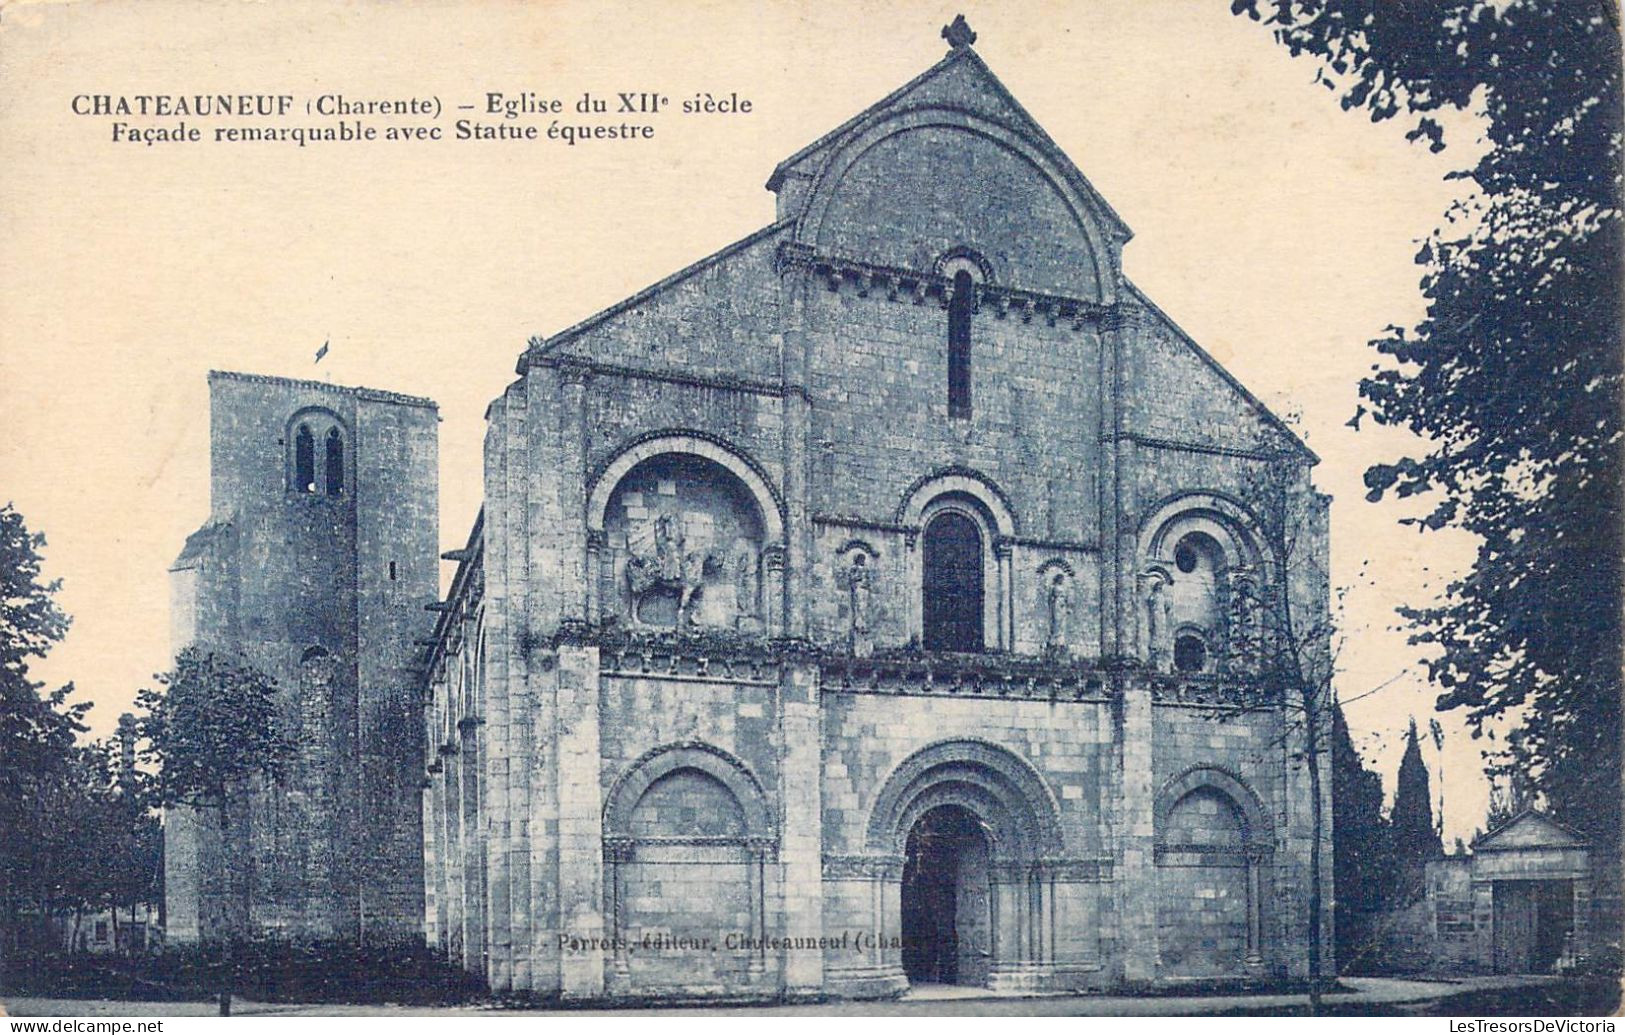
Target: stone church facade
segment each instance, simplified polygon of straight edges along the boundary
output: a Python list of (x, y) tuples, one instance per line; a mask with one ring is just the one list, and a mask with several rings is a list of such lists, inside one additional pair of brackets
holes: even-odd
[[(573, 999), (633, 996), (885, 996), (923, 981), (1023, 990), (1098, 989), (1165, 980), (1306, 975), (1314, 924), (1330, 971), (1330, 807), (1323, 795), (1321, 913), (1311, 916), (1312, 803), (1300, 722), (1250, 691), (1246, 600), (1286, 599), (1315, 621), (1327, 614), (1325, 498), (1309, 485), (1313, 454), (1124, 277), (1119, 259), (1130, 230), (987, 68), (958, 20), (942, 61), (772, 171), (777, 217), (762, 229), (575, 326), (528, 344), (513, 381), (487, 411), (483, 505), (442, 600), (433, 577), (433, 410), (420, 400), (264, 378), (238, 398), (239, 375), (216, 375), (216, 460), (231, 434), (282, 437), (262, 449), (271, 518), (231, 517), (222, 495), (263, 490), (216, 482), (217, 513), (176, 564), (198, 625), (217, 594), (245, 611), (236, 624), (306, 699), (317, 684), (356, 758), (288, 811), (308, 818), (327, 802), (336, 846), (377, 820), (390, 836), (369, 845), (393, 910), (414, 908), (422, 937), (495, 988)], [(217, 551), (261, 561), (250, 540), (311, 506), (294, 440), (306, 405), (355, 438), (353, 467), (400, 465), (400, 482), (357, 482), (342, 519), (331, 568), (237, 567), (216, 581), (271, 579), (285, 609), (332, 616), (333, 629), (304, 629), (269, 599), (256, 625), (245, 594), (204, 590)], [(1305, 515), (1299, 564), (1275, 555), (1247, 498), (1259, 475), (1285, 472), (1285, 490)], [(342, 892), (305, 892), (308, 910), (350, 922), (367, 882), (352, 864)], [(390, 428), (369, 453), (371, 421)]]
[(499, 988), (583, 997), (661, 994), (888, 995), (920, 980), (1016, 989), (1096, 988), (1162, 979), (1306, 974), (1311, 799), (1292, 724), (1278, 707), (1217, 717), (1237, 680), (1224, 648), (1237, 591), (1281, 577), (1243, 500), (1250, 475), (1283, 457), (1310, 516), (1312, 562), (1287, 573), (1294, 596), (1324, 615), (1325, 500), (1308, 486), (1309, 452), (1123, 277), (1119, 258), (1130, 231), (983, 64), (960, 25), (943, 60), (884, 100), (782, 162), (769, 178), (778, 216), (763, 229), (523, 352), (516, 379), (488, 410), (483, 514), (465, 548), (427, 656), (429, 716), (424, 809), (427, 939)]

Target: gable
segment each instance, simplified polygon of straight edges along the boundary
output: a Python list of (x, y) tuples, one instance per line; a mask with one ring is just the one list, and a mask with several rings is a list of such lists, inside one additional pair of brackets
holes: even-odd
[(1127, 420), (1132, 433), (1150, 438), (1181, 442), (1223, 450), (1256, 451), (1290, 449), (1312, 461), (1317, 459), (1277, 417), (1197, 344), (1165, 314), (1130, 285), (1124, 285), (1141, 305), (1141, 327), (1125, 357), (1129, 402)]
[(846, 164), (829, 186), (829, 202), (809, 234), (817, 251), (897, 268), (931, 271), (939, 258), (956, 249), (970, 248), (989, 262), (996, 284), (1099, 302), (1110, 292), (1111, 259), (1100, 255), (1088, 228), (1058, 187), (1022, 153), (973, 124), (963, 124), (928, 110), (895, 126)]
[(1533, 849), (1582, 847), (1587, 843), (1570, 830), (1538, 811), (1528, 810), (1481, 838), (1474, 845), (1475, 851), (1507, 851)]
[(788, 227), (773, 224), (706, 257), (530, 348), (520, 365), (522, 371), (528, 358), (542, 355), (580, 358), (601, 364), (642, 369), (681, 370), (691, 374), (770, 379), (778, 375), (780, 327), (773, 256)]
[(1130, 234), (1117, 216), (969, 47), (956, 50), (921, 76), (781, 164), (768, 183), (780, 196), (780, 217), (796, 221), (796, 239), (822, 254), (928, 273), (945, 254), (958, 249), (973, 249), (989, 262), (995, 284), (1102, 304), (1114, 301), (1121, 245)]

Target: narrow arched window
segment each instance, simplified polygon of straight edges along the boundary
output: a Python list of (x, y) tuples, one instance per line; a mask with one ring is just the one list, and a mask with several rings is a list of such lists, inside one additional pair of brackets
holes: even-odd
[(950, 417), (967, 418), (971, 417), (971, 320), (975, 289), (973, 279), (968, 271), (961, 270), (954, 275), (953, 290), (948, 309), (948, 407)]
[(295, 437), (295, 461), (294, 484), (296, 491), (303, 493), (312, 493), (316, 492), (315, 473), (315, 457), (313, 436), (308, 425), (300, 424)]
[(981, 535), (975, 522), (963, 514), (949, 511), (934, 518), (925, 529), (923, 540), (923, 645), (927, 650), (980, 651), (984, 648), (983, 610), (984, 600), (983, 556)]
[(327, 496), (342, 496), (344, 482), (344, 463), (342, 438), (338, 429), (334, 428), (329, 430), (325, 440), (325, 484)]

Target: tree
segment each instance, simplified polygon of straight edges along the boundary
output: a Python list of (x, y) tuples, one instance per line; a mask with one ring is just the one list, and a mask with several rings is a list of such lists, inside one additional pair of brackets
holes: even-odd
[(1340, 970), (1359, 970), (1369, 953), (1380, 947), (1375, 937), (1374, 923), (1386, 904), (1394, 884), (1394, 861), (1389, 825), (1383, 814), (1384, 794), (1380, 774), (1366, 768), (1352, 740), (1340, 705), (1332, 704), (1331, 768), (1332, 790), (1335, 941)]
[(1244, 474), (1242, 496), (1263, 549), (1265, 569), (1255, 577), (1233, 580), (1227, 625), (1225, 666), (1240, 678), (1236, 712), (1262, 707), (1279, 707), (1286, 718), (1282, 741), (1303, 766), (1309, 783), (1311, 841), (1308, 879), (1310, 1011), (1319, 1013), (1324, 978), (1322, 922), (1326, 865), (1322, 848), (1332, 818), (1325, 807), (1326, 759), (1330, 746), (1335, 705), (1333, 641), (1336, 630), (1329, 611), (1330, 585), (1324, 550), (1327, 499), (1314, 491), (1302, 455), (1275, 447), (1266, 460)]
[(1513, 771), (1498, 776), (1492, 783), (1485, 820), (1485, 832), (1496, 831), (1521, 813), (1537, 804), (1537, 795), (1533, 783), (1525, 772)]
[(215, 812), (221, 834), (221, 885), (225, 890), (226, 910), (220, 939), (226, 983), (220, 999), (221, 1014), (230, 1013), (230, 945), (243, 933), (235, 927), (235, 892), (229, 842), (233, 807), (248, 803), (255, 787), (266, 780), (279, 781), (294, 757), (295, 746), (278, 717), (275, 680), (243, 660), (234, 660), (191, 646), (178, 653), (173, 669), (156, 677), (163, 690), (142, 689), (137, 704), (147, 712), (139, 727), (146, 744), (143, 754), (156, 772), (156, 799), (162, 804)]
[(133, 714), (120, 715), (116, 741), (104, 746), (110, 778), (105, 785), (103, 818), (98, 826), (104, 843), (103, 859), (108, 867), (109, 907), (114, 911), (116, 928), (119, 908), (126, 908), (133, 924), (138, 905), (162, 900), (162, 828), (157, 818), (154, 779), (137, 766), (136, 742), (139, 736), (139, 723)]
[(1413, 718), (1408, 727), (1406, 747), (1399, 768), (1395, 801), (1391, 822), (1395, 854), (1399, 864), (1403, 894), (1413, 897), (1420, 893), (1422, 886), (1422, 874), (1426, 863), (1443, 855), (1442, 843), (1434, 823), (1428, 772), (1422, 754), (1417, 726)]
[(1428, 313), (1412, 328), (1391, 327), (1374, 342), (1378, 365), (1361, 384), (1362, 405), (1379, 424), (1408, 428), (1419, 436), (1411, 454), (1367, 469), (1368, 499), (1423, 497), (1433, 509), (1407, 522), (1423, 532), (1448, 528), (1470, 532), (1480, 544), (1471, 571), (1448, 586), (1439, 604), (1404, 609), (1416, 642), (1436, 648), (1428, 666), (1441, 710), (1463, 709), (1475, 736), (1504, 722), (1520, 727), (1524, 736), (1495, 759), (1500, 772), (1526, 768), (1556, 815), (1604, 843), (1617, 843), (1620, 831), (1621, 575), (1621, 104), (1620, 36), (1613, 0), (1455, 0), (1379, 5), (1363, 0), (1233, 0), (1233, 10), (1265, 23), (1291, 52), (1320, 60), (1320, 81), (1376, 121), (1402, 115), (1414, 121), (1409, 136), (1441, 151), (1447, 144), (1439, 113), (1483, 104), (1487, 149), (1473, 167), (1454, 173), (1471, 187), (1417, 254)]
[(60, 864), (66, 818), (54, 810), (75, 783), (75, 737), (83, 731), (88, 702), (68, 703), (72, 684), (41, 694), (44, 684), (29, 677), (30, 660), (42, 658), (66, 633), (69, 621), (53, 600), (61, 580), (41, 581), (43, 534), (29, 532), (22, 516), (9, 503), (0, 509), (0, 831), (0, 894), (7, 947), (17, 949), (23, 940), (23, 907), (31, 906), (35, 919), (43, 923), (54, 914), (58, 885), (69, 869)]

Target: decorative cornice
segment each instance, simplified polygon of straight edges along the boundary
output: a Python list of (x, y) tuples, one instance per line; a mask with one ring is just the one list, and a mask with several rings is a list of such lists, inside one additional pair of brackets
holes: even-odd
[(529, 362), (531, 367), (543, 369), (558, 369), (566, 379), (586, 379), (594, 376), (615, 377), (681, 385), (689, 387), (735, 391), (778, 398), (790, 395), (805, 395), (804, 389), (779, 382), (721, 374), (708, 375), (685, 371), (648, 369), (600, 362), (567, 354), (553, 355), (540, 355)]
[(1126, 441), (1143, 447), (1270, 462), (1277, 461), (1293, 454), (1279, 450), (1275, 451), (1244, 449), (1197, 442), (1159, 438), (1132, 432), (1120, 432), (1110, 437), (1115, 441), (1122, 442)]
[(869, 531), (909, 534), (915, 534), (919, 531), (917, 527), (898, 524), (894, 522), (877, 521), (858, 517), (830, 514), (812, 514), (811, 521), (816, 524)]
[(1074, 662), (1047, 662), (1042, 659), (996, 655), (907, 654), (902, 652), (860, 659), (847, 655), (828, 655), (821, 662), (821, 689), (826, 693), (884, 694), (906, 696), (953, 696), (1045, 701), (1108, 702), (1114, 694), (1108, 682), (1094, 667)]
[(635, 862), (640, 850), (665, 848), (704, 847), (741, 849), (754, 857), (770, 862), (777, 859), (777, 840), (770, 837), (737, 836), (725, 835), (713, 836), (697, 835), (693, 836), (616, 836), (603, 838), (602, 852), (604, 861), (614, 863)]
[[(803, 242), (783, 242), (776, 253), (775, 268), (780, 275), (797, 270), (820, 278), (830, 292), (839, 292), (843, 286), (852, 285), (860, 297), (882, 294), (890, 301), (921, 305), (928, 300), (946, 306), (953, 282), (940, 274), (882, 265), (831, 254), (822, 254)], [(1050, 326), (1068, 322), (1074, 331), (1093, 326), (1112, 308), (1086, 300), (984, 283), (977, 287), (978, 304), (988, 308), (1001, 320), (1013, 314), (1030, 323), (1035, 315), (1044, 318)]]
[(1041, 859), (1034, 866), (1034, 876), (1040, 880), (1074, 883), (1110, 882), (1113, 878), (1113, 860), (1107, 857), (1091, 859)]
[(537, 362), (535, 366), (545, 368), (551, 368), (556, 370), (562, 383), (568, 386), (584, 386), (599, 372), (595, 363), (579, 357), (562, 355)]
[(998, 537), (1003, 541), (1013, 545), (1036, 549), (1099, 554), (1101, 549), (1100, 545), (1079, 541), (1023, 536), (1014, 536)]
[(208, 375), (209, 381), (226, 380), (312, 390), (343, 395), (365, 401), (389, 403), (438, 410), (438, 405), (431, 399), (364, 387), (340, 386), (324, 382), (218, 370), (211, 370)]
[(1179, 867), (1244, 867), (1251, 863), (1265, 861), (1272, 853), (1270, 847), (1255, 845), (1244, 846), (1205, 844), (1156, 844), (1154, 848), (1154, 861), (1159, 865)]
[(606, 676), (628, 678), (651, 678), (769, 686), (778, 684), (781, 662), (761, 649), (751, 650), (743, 644), (718, 650), (706, 650), (700, 645), (648, 643), (601, 651), (601, 673)]
[(1151, 680), (1153, 702), (1158, 705), (1184, 706), (1237, 711), (1247, 711), (1273, 708), (1280, 704), (1279, 695), (1243, 677), (1223, 674), (1194, 674), (1152, 675)]

